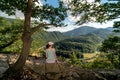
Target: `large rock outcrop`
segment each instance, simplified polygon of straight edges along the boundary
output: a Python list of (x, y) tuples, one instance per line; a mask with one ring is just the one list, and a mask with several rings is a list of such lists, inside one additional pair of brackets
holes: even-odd
[[(20, 72), (20, 74), (16, 74), (13, 80), (120, 80), (120, 70), (107, 70), (93, 69), (89, 69), (81, 68), (76, 66), (72, 66), (68, 64), (57, 63), (53, 64), (49, 64), (43, 63), (46, 61), (43, 59), (37, 58), (37, 59), (32, 57), (28, 60), (27, 60), (25, 65), (23, 71)], [(0, 55), (0, 78), (4, 72), (9, 68), (7, 57), (8, 59), (8, 57), (4, 55)], [(15, 59), (15, 58), (17, 57), (12, 58)]]
[(97, 70), (93, 69), (95, 70), (90, 69), (86, 69), (78, 67), (72, 66), (66, 66), (63, 64), (38, 64), (40, 65), (35, 65), (37, 66), (33, 65), (32, 64), (31, 69), (43, 77), (42, 78), (41, 80), (120, 80), (120, 70), (99, 70), (99, 69)]
[(9, 67), (7, 57), (7, 55), (1, 54), (0, 57), (0, 77), (2, 77), (2, 75)]

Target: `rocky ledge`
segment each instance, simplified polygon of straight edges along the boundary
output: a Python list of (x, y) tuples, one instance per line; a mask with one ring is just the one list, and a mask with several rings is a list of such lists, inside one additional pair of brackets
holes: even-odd
[[(29, 57), (29, 59), (27, 60), (23, 70), (19, 75), (20, 76), (16, 75), (15, 76), (13, 80), (120, 80), (120, 70), (108, 70), (92, 69), (86, 69), (75, 66), (71, 66), (66, 64), (60, 64), (62, 63), (56, 64), (58, 63), (52, 64), (45, 64), (43, 58), (42, 60), (38, 58), (39, 59), (37, 59), (33, 57)], [(8, 57), (6, 55), (2, 54), (2, 56), (0, 53), (0, 78), (4, 72), (9, 68), (8, 61)], [(16, 59), (16, 56), (12, 57), (12, 59)], [(10, 61), (14, 62), (14, 60), (12, 60)]]

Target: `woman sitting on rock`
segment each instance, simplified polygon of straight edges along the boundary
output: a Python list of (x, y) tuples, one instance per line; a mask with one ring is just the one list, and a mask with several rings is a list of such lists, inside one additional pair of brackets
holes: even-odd
[(55, 43), (52, 42), (48, 42), (48, 44), (46, 46), (46, 63), (54, 63), (58, 62), (55, 49), (53, 48), (53, 44)]

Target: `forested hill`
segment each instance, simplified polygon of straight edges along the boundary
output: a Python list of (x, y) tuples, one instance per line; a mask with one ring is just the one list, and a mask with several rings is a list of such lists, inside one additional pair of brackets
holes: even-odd
[[(91, 33), (100, 34), (102, 35), (110, 34), (112, 32), (113, 28), (112, 27), (108, 27), (108, 28), (94, 28), (94, 27), (90, 27), (90, 26), (83, 26), (70, 31), (71, 31), (65, 32), (62, 34), (66, 36), (69, 36), (69, 37), (76, 37), (76, 36), (80, 36), (81, 35), (91, 34)], [(103, 34), (102, 34), (103, 33)], [(104, 34), (105, 33), (105, 34)]]
[(40, 30), (36, 32), (32, 35), (33, 42), (32, 43), (32, 49), (35, 50), (39, 48), (44, 46), (50, 41), (56, 42), (64, 39), (65, 38), (63, 34), (59, 32), (54, 32), (56, 31), (52, 32), (48, 32), (43, 30)]
[(95, 29), (96, 31), (96, 28), (88, 26), (84, 26), (77, 28), (73, 30), (66, 32), (62, 33), (66, 36), (73, 37), (81, 35), (83, 35), (93, 32)]
[[(92, 53), (99, 50), (99, 48), (98, 50), (99, 46), (103, 40), (109, 37), (109, 36), (112, 32), (113, 28), (109, 27), (111, 28), (104, 28), (106, 29), (98, 28), (99, 29), (90, 27), (85, 27), (86, 31), (86, 32), (84, 31), (85, 36), (84, 34), (83, 36), (83, 33), (79, 32), (78, 33), (74, 32), (76, 31), (74, 30), (70, 32), (69, 32), (68, 36), (69, 34), (69, 38), (63, 40), (55, 43), (55, 47), (59, 50), (58, 51), (57, 50), (58, 54), (68, 57), (71, 55), (69, 54), (73, 52), (74, 51), (78, 53), (76, 54), (83, 53)], [(76, 36), (70, 35), (73, 34), (75, 35), (76, 34)], [(88, 30), (90, 29), (91, 31)], [(65, 34), (64, 32), (63, 34)], [(83, 30), (83, 27), (82, 28)]]
[[(101, 37), (102, 39), (105, 39), (108, 38), (110, 34), (112, 33), (112, 30), (108, 30), (112, 28), (105, 28), (105, 29), (103, 29), (101, 28), (101, 29), (98, 29), (90, 33), (86, 34), (86, 35), (95, 34), (96, 36)], [(112, 29), (113, 29), (113, 28)]]
[(56, 42), (57, 41), (63, 40), (65, 37), (61, 32), (53, 31), (55, 32), (48, 32), (43, 30), (39, 30), (39, 31), (35, 33), (32, 37), (34, 38), (32, 39), (41, 39), (47, 42), (50, 41)]
[(87, 34), (87, 35), (71, 38), (60, 41), (55, 43), (55, 47), (59, 50), (57, 50), (59, 54), (64, 55), (70, 56), (70, 52), (71, 54), (73, 50), (74, 51), (78, 53), (78, 52), (83, 53), (92, 53), (98, 50), (97, 46), (99, 46), (99, 45), (104, 39), (95, 34)]

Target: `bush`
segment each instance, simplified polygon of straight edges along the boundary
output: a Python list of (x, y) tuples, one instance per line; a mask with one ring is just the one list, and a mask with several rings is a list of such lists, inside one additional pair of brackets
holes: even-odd
[(97, 59), (95, 60), (91, 63), (90, 67), (93, 68), (106, 69), (113, 69), (114, 67), (114, 65), (109, 61), (101, 60)]

